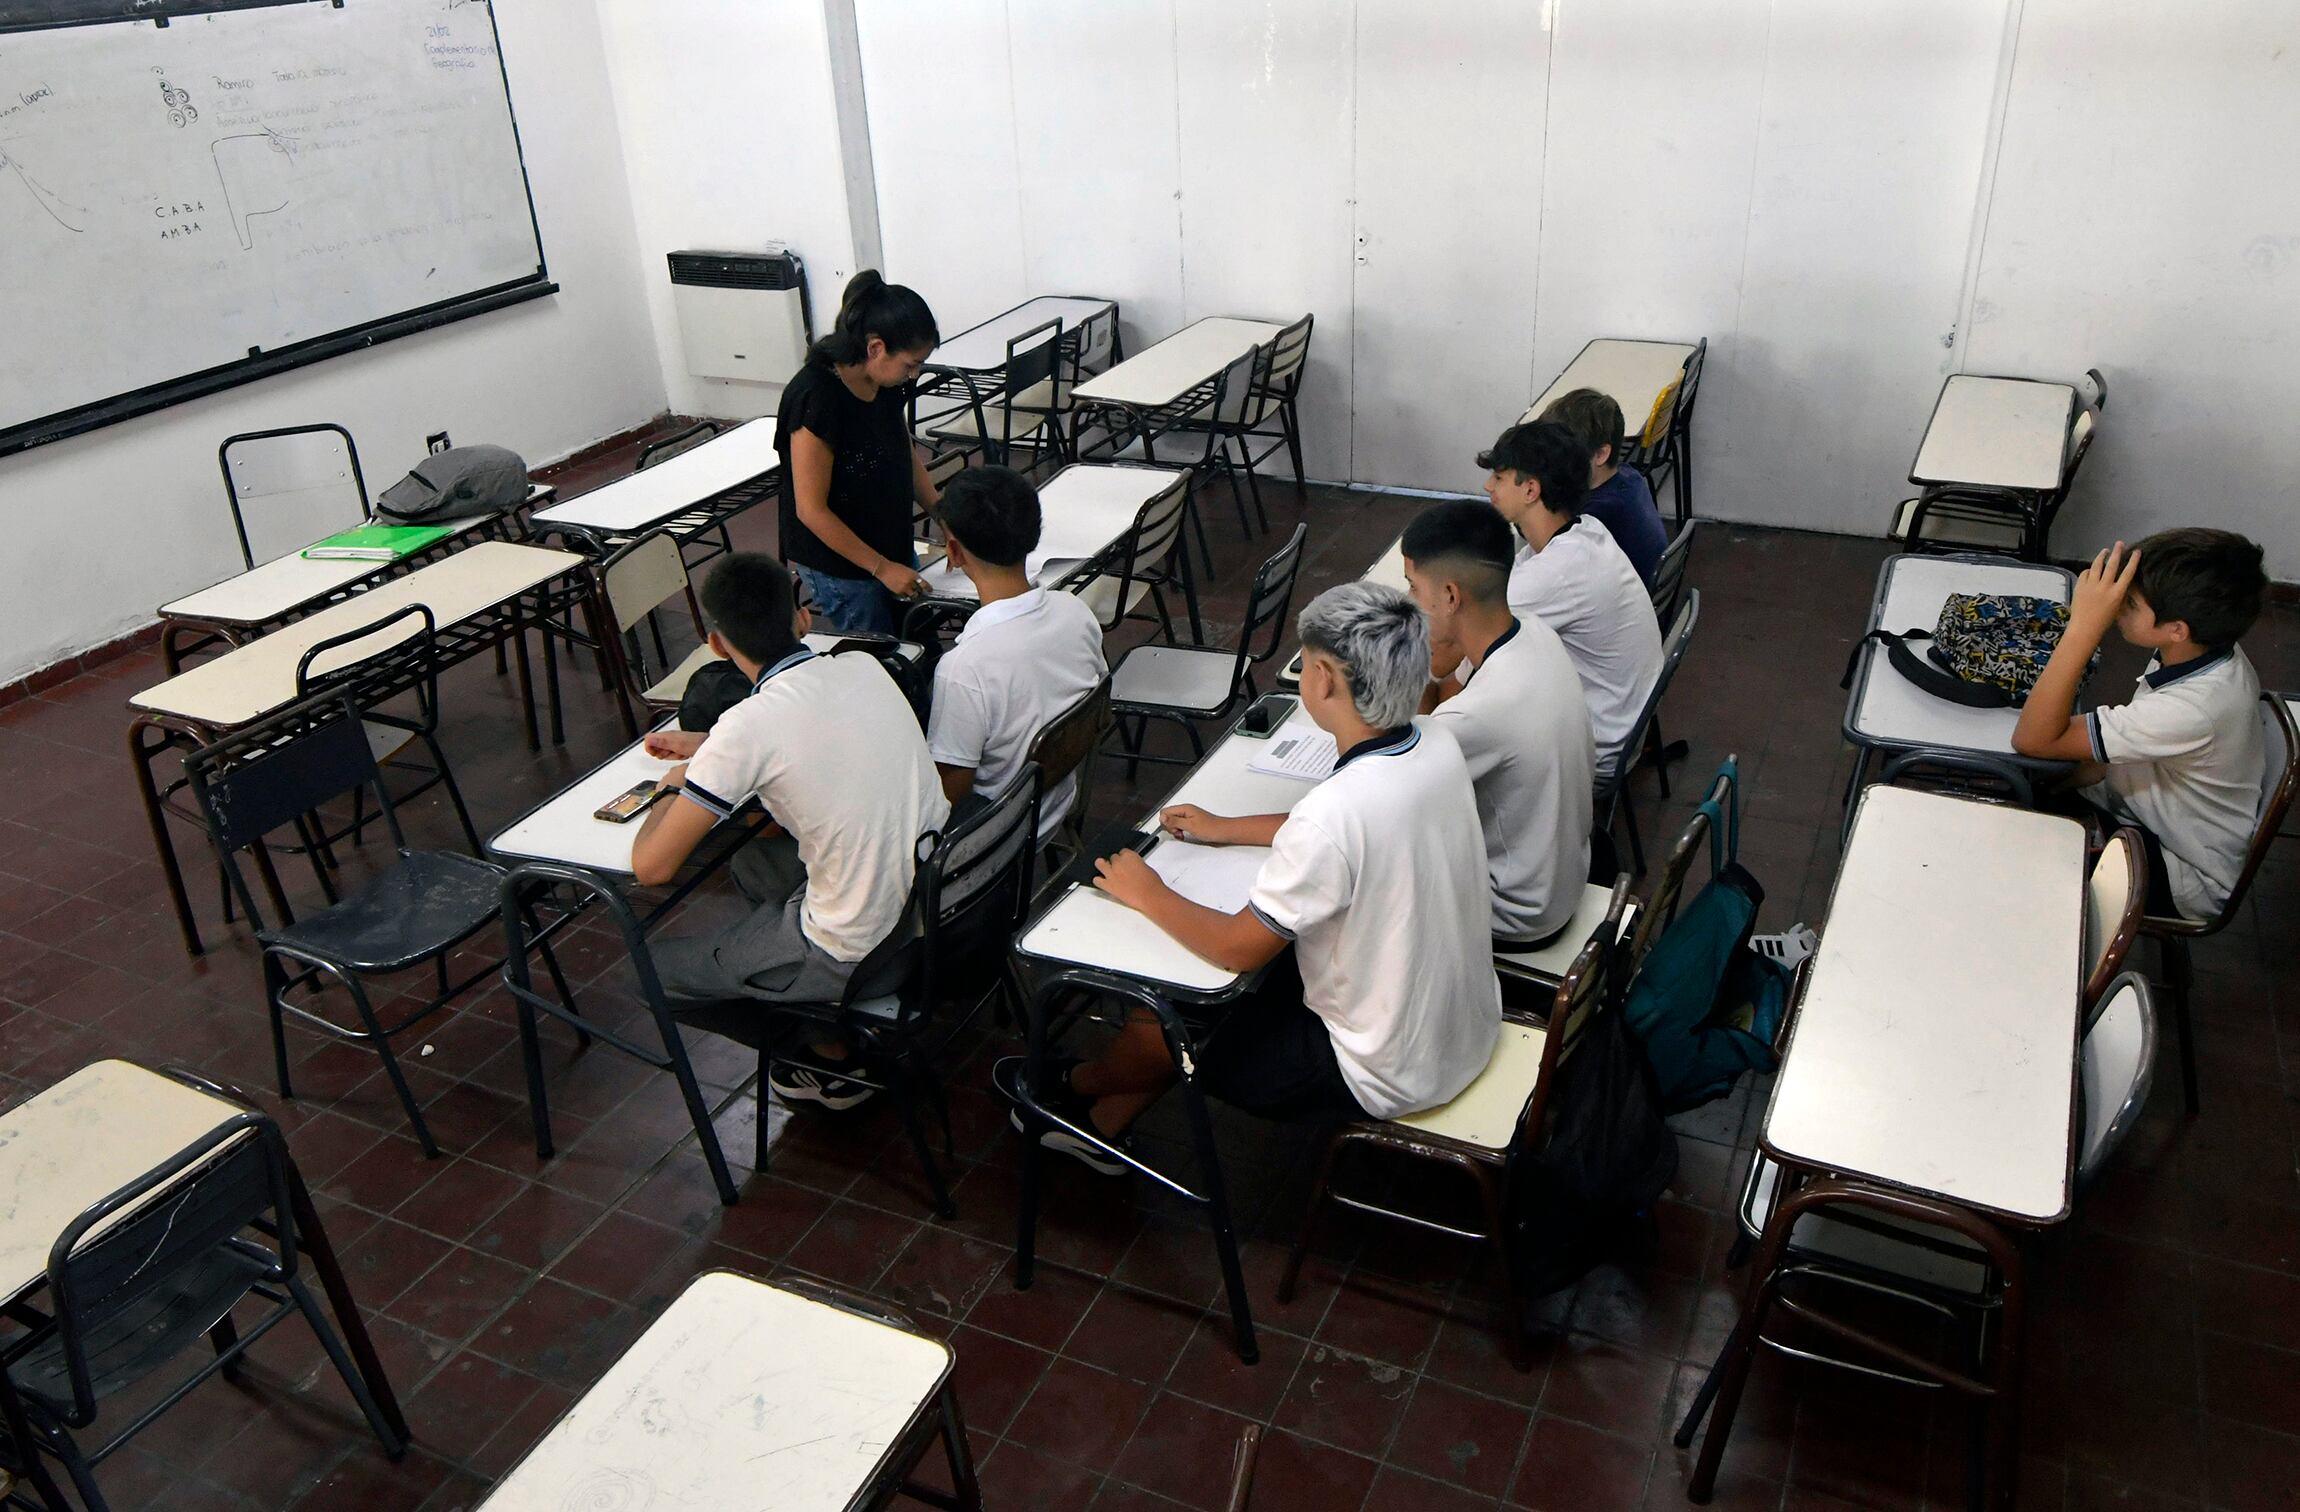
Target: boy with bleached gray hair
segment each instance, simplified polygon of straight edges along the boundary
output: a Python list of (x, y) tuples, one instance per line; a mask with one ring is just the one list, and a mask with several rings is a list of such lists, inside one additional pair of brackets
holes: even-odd
[[(1271, 971), (1199, 1048), (1195, 1073), (1209, 1092), (1254, 1114), (1296, 1122), (1389, 1118), (1443, 1105), (1485, 1068), (1498, 1037), (1502, 1009), (1491, 954), (1485, 846), (1466, 761), (1442, 725), (1415, 719), (1430, 667), (1429, 625), (1419, 607), (1391, 587), (1355, 582), (1322, 592), (1300, 614), (1302, 708), (1341, 752), (1335, 770), (1286, 813), (1225, 818), (1185, 804), (1162, 811), (1164, 834), (1187, 843), (1270, 847), (1244, 906), (1227, 913), (1184, 899), (1132, 850), (1097, 862), (1099, 888), (1142, 913), (1203, 959), (1232, 972)], [(1056, 1065), (1041, 1099), (1052, 1111), (1122, 1147), (1124, 1130), (1176, 1077), (1158, 1024), (1145, 1014), (1127, 1024), (1100, 1060)], [(1125, 1169), (1104, 1150), (1057, 1127), (1043, 1132), (1041, 1142), (1109, 1173)], [(1007, 1091), (1020, 1071), (1019, 1057), (993, 1072)], [(1278, 959), (1291, 943), (1295, 971)]]

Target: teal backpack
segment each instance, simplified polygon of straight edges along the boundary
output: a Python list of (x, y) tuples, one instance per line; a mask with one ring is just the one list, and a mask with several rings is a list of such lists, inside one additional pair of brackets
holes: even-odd
[(1763, 894), (1762, 886), (1737, 860), (1739, 811), (1737, 762), (1728, 757), (1697, 812), (1708, 816), (1712, 872), (1707, 884), (1666, 923), (1631, 984), (1624, 1005), (1625, 1022), (1645, 1045), (1666, 1109), (1677, 1112), (1725, 1096), (1745, 1070), (1771, 1071), (1777, 1062), (1772, 1045), (1787, 1005), (1790, 972), (1746, 948)]

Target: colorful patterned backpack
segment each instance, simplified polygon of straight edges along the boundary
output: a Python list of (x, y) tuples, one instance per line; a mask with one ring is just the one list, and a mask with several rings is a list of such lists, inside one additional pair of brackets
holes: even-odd
[[(1954, 593), (1948, 595), (1934, 630), (1873, 631), (1862, 641), (1881, 640), (1895, 669), (1926, 692), (1961, 705), (1980, 708), (2016, 707), (2024, 700), (2044, 668), (2068, 623), (2067, 606), (2051, 600), (2030, 596)], [(1849, 686), (1860, 655), (1857, 643), (1841, 686)], [(1928, 642), (1920, 656), (1912, 642)]]

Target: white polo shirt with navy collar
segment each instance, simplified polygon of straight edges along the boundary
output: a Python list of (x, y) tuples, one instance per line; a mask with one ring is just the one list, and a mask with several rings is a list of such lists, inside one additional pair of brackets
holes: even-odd
[(860, 653), (817, 656), (803, 647), (764, 670), (751, 695), (719, 717), (688, 765), (682, 795), (724, 819), (754, 795), (792, 838), (807, 872), (800, 926), (809, 940), (839, 962), (859, 962), (899, 923), (914, 875), (918, 837), (945, 824), (950, 810), (911, 705), (875, 657)]
[(1622, 751), (1661, 673), (1662, 639), (1648, 592), (1630, 561), (1601, 522), (1579, 516), (1538, 551), (1522, 544), (1514, 562), (1507, 585), (1508, 607), (1521, 618), (1537, 617), (1557, 633), (1577, 673), (1588, 705), (1596, 747), (1598, 777), (1610, 777), (1620, 762), (1635, 755)]
[[(1107, 673), (1102, 626), (1078, 597), (1035, 587), (1022, 594), (983, 605), (969, 620), (936, 667), (926, 743), (935, 763), (974, 770), (976, 794), (991, 802), (1004, 795), (1026, 762), (1031, 745), (1047, 726), (1098, 685)], [(1068, 813), (1078, 787), (1074, 772), (1041, 797), (1040, 834), (1049, 833)]]
[(2089, 798), (2144, 825), (2159, 841), (2176, 905), (2187, 917), (2203, 919), (2216, 915), (2234, 887), (2250, 846), (2260, 810), (2266, 767), (2257, 675), (2240, 648), (2233, 647), (2169, 667), (2153, 665), (2141, 676), (2131, 703), (2092, 710), (2085, 718), (2094, 759), (2108, 765), (2104, 780), (2083, 790)]
[(1441, 725), (1424, 720), (1351, 748), (1329, 777), (1300, 798), (1279, 830), (1249, 896), (1249, 907), (1268, 928), (1294, 942), (1307, 1006), (1325, 1022), (1341, 1073), (1359, 1105), (1376, 1118), (1390, 1118), (1442, 1105), (1457, 1095), (1486, 1067), (1498, 1039), (1502, 1008), (1488, 929), (1490, 902), (1483, 838), (1467, 765), (1454, 738)]

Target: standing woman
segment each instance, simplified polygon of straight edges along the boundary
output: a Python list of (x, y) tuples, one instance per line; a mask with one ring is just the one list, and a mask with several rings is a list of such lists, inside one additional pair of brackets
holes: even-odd
[(834, 330), (812, 346), (807, 361), (784, 389), (776, 420), (784, 476), (779, 529), (783, 556), (805, 585), (816, 617), (842, 633), (897, 634), (902, 602), (921, 590), (912, 543), (913, 502), (931, 508), (939, 498), (908, 435), (908, 390), (940, 337), (934, 318), (923, 298), (907, 287), (887, 284), (877, 270), (863, 270), (847, 284)]

